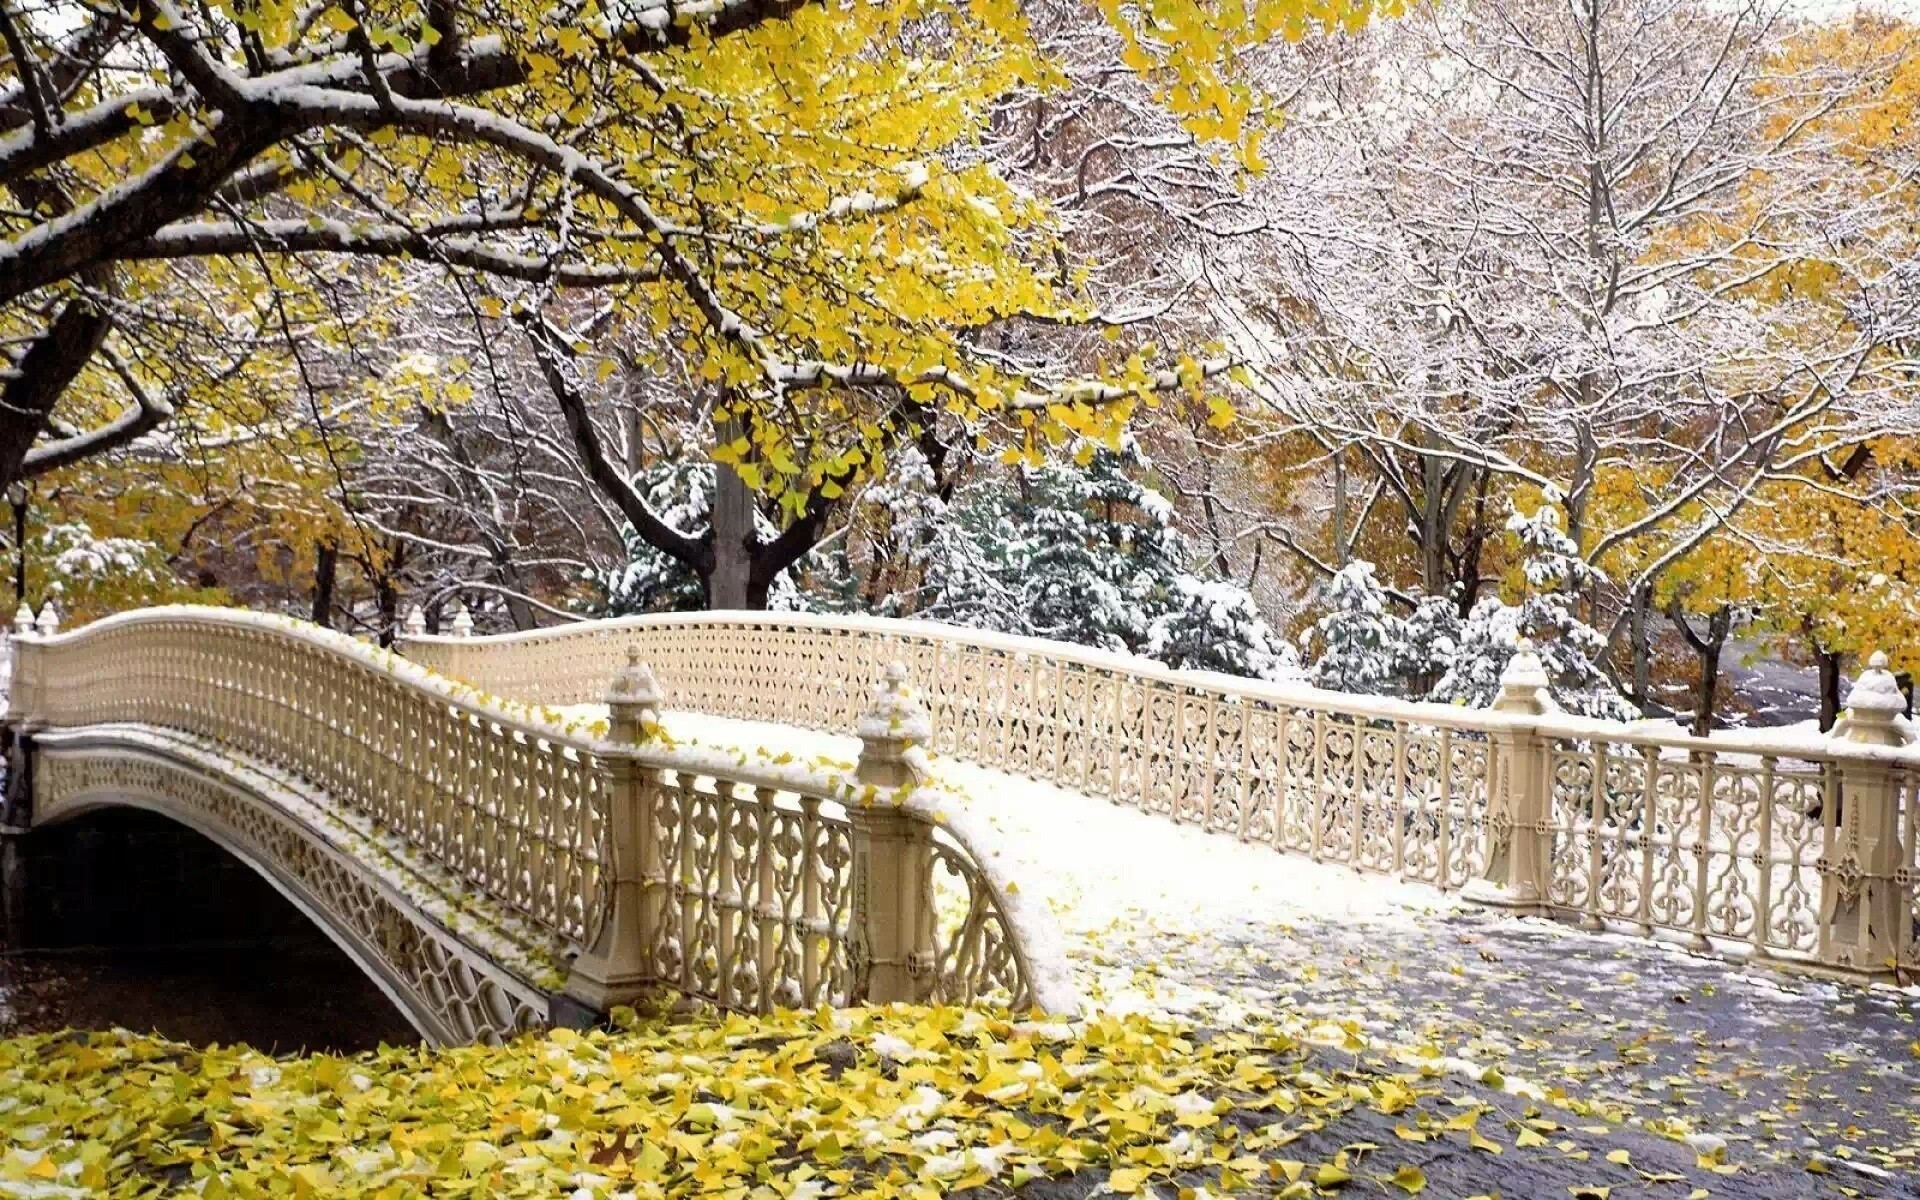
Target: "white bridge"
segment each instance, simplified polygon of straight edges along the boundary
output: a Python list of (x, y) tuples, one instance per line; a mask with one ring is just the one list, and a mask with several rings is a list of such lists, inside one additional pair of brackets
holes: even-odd
[[(1872, 979), (1920, 969), (1916, 754), (1891, 675), (1870, 669), (1833, 737), (1773, 730), (1695, 738), (1653, 727), (1570, 718), (1551, 709), (1536, 659), (1517, 655), (1494, 710), (1401, 703), (1159, 668), (1142, 660), (910, 621), (736, 612), (625, 618), (492, 638), (407, 636), (395, 655), (298, 621), (222, 609), (168, 608), (122, 614), (69, 634), (17, 637), (10, 721), (21, 746), (7, 821), (21, 831), (111, 805), (151, 809), (199, 831), (263, 874), (343, 946), (430, 1040), (461, 1042), (589, 1016), (663, 987), (739, 1010), (868, 1002), (993, 1000), (1066, 1012), (1078, 1004), (1044, 905), (997, 878), (1000, 849), (939, 775), (942, 756), (1054, 783), (1231, 837), (1536, 913), (1684, 939), (1694, 946)], [(674, 741), (655, 723), (660, 706), (862, 737), (859, 759), (839, 763), (768, 748)]]

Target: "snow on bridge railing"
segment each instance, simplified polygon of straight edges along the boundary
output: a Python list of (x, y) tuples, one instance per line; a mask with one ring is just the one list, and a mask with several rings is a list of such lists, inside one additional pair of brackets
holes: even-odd
[(428, 637), (416, 627), (400, 646), (407, 656), (500, 694), (549, 705), (592, 702), (631, 653), (649, 665), (681, 706), (718, 715), (844, 731), (887, 663), (900, 662), (925, 689), (934, 750), (1280, 849), (1450, 889), (1522, 910), (1649, 932), (1666, 930), (1702, 947), (1805, 962), (1874, 977), (1920, 969), (1920, 888), (1915, 887), (1920, 765), (1891, 675), (1876, 665), (1855, 688), (1849, 719), (1831, 736), (1767, 729), (1700, 737), (1566, 715), (1553, 709), (1535, 656), (1516, 655), (1492, 710), (1399, 701), (1170, 669), (1142, 658), (925, 622), (828, 615), (717, 612), (628, 617), (491, 637)]
[(933, 813), (964, 813), (964, 798), (942, 794), (891, 758), (884, 735), (857, 764), (803, 763), (777, 753), (762, 763), (739, 749), (669, 743), (637, 716), (647, 699), (633, 678), (601, 680), (616, 715), (606, 735), (540, 707), (501, 698), (335, 632), (290, 619), (235, 610), (180, 606), (123, 613), (65, 635), (19, 635), (8, 721), (19, 730), (123, 724), (158, 726), (297, 774), (454, 874), (479, 895), (544, 931), (573, 963), (567, 995), (597, 1012), (663, 985), (740, 1010), (857, 1001), (998, 999), (1065, 1012), (1077, 1006), (1047, 916), (991, 873), (990, 832), (952, 821), (936, 833)]

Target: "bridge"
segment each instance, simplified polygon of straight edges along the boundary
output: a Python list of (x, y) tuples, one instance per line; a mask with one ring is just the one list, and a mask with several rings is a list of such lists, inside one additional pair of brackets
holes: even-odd
[[(1917, 767), (1899, 687), (1879, 663), (1856, 683), (1847, 717), (1831, 736), (1776, 729), (1693, 738), (1666, 727), (1576, 719), (1553, 710), (1537, 658), (1518, 654), (1490, 711), (1389, 701), (1161, 668), (1139, 659), (919, 622), (791, 614), (705, 613), (625, 618), (494, 637), (427, 636), (415, 621), (393, 654), (292, 619), (183, 606), (122, 614), (72, 633), (19, 636), (9, 719), (19, 747), (7, 825), (22, 833), (113, 806), (151, 810), (198, 831), (267, 878), (335, 939), (430, 1041), (489, 1040), (558, 1021), (582, 1022), (662, 987), (738, 1010), (869, 1002), (991, 1000), (1067, 1013), (1082, 1005), (1044, 900), (1005, 878), (1009, 848), (949, 769), (963, 762), (1058, 786), (1259, 847), (1462, 894), (1492, 906), (1683, 941), (1694, 948), (1867, 980), (1920, 971)], [(686, 713), (758, 723), (765, 737), (741, 740)], [(858, 735), (855, 754), (824, 753), (803, 731)]]

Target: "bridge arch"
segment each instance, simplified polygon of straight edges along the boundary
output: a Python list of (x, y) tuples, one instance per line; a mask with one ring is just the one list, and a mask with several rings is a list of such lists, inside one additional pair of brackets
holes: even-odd
[(379, 863), (288, 778), (279, 778), (187, 742), (155, 736), (149, 731), (108, 729), (43, 733), (36, 739), (33, 786), (35, 827), (58, 825), (105, 809), (136, 809), (161, 815), (203, 836), (265, 879), (365, 973), (424, 1040), (443, 1045), (504, 1038), (548, 1023), (547, 992), (475, 953), (467, 940), (439, 921), (390, 864)]

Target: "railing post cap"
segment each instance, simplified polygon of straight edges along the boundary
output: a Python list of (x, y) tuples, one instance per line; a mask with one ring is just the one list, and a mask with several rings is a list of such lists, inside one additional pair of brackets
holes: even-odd
[(42, 605), (37, 623), (38, 632), (44, 636), (51, 636), (59, 631), (60, 621), (58, 611), (51, 598)]
[(13, 628), (16, 633), (25, 634), (31, 634), (35, 628), (35, 619), (31, 608), (23, 599), (15, 612), (13, 623)]
[(423, 636), (426, 631), (426, 626), (423, 612), (419, 604), (410, 605), (404, 621), (404, 632), (409, 636)]
[(883, 787), (898, 787), (918, 781), (921, 770), (908, 756), (932, 738), (931, 715), (909, 683), (905, 666), (897, 661), (888, 663), (868, 705), (855, 730), (863, 745), (856, 771), (861, 781)]
[(1845, 715), (1833, 728), (1831, 736), (1847, 741), (1884, 745), (1905, 745), (1912, 737), (1898, 720), (1906, 712), (1906, 698), (1889, 666), (1889, 658), (1882, 652), (1876, 651), (1869, 656), (1867, 669), (1862, 672), (1849, 692)]
[(610, 706), (627, 705), (656, 708), (664, 702), (665, 694), (648, 664), (642, 661), (638, 648), (628, 648), (627, 663), (615, 675), (609, 686), (606, 701)]
[(1556, 707), (1549, 690), (1551, 681), (1531, 639), (1523, 637), (1516, 644), (1515, 653), (1510, 657), (1501, 674), (1498, 693), (1491, 707), (1499, 711), (1537, 715), (1553, 711)]
[(471, 637), (474, 630), (474, 621), (470, 612), (464, 604), (456, 599), (454, 603), (454, 611), (451, 623), (451, 629), (454, 636), (459, 637)]

